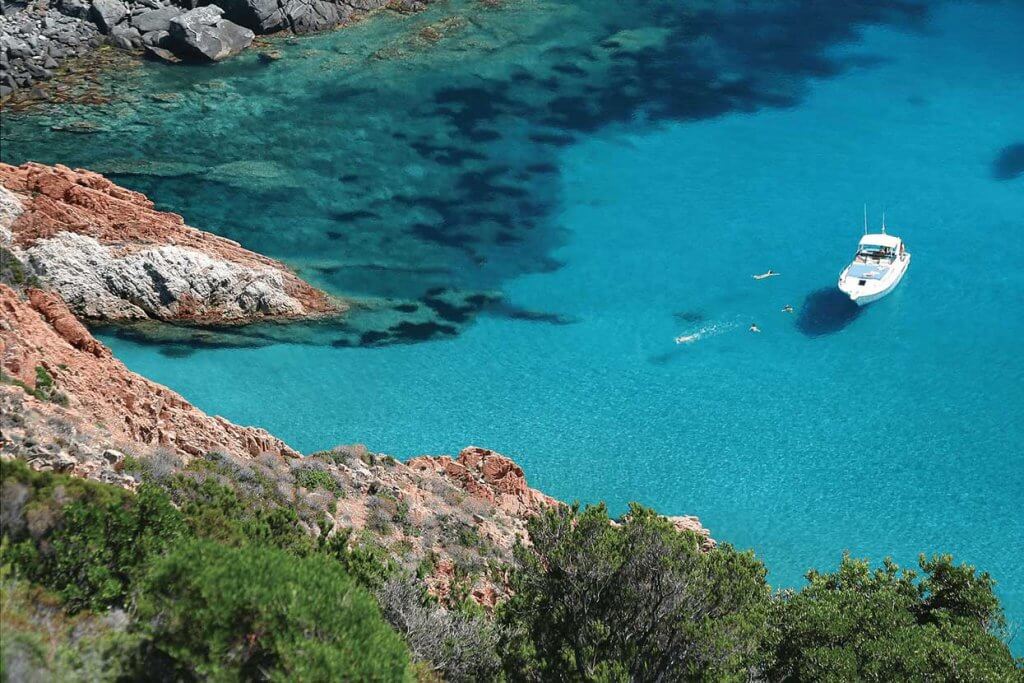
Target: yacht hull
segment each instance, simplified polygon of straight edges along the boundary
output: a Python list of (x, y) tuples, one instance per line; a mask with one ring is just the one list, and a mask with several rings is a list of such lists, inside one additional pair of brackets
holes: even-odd
[(851, 299), (857, 306), (862, 307), (883, 298), (893, 291), (900, 282), (908, 269), (911, 258), (910, 253), (905, 253), (903, 258), (896, 261), (892, 269), (892, 275), (879, 283), (878, 288), (866, 289), (864, 287), (848, 284), (847, 270), (844, 270), (839, 279), (839, 289)]

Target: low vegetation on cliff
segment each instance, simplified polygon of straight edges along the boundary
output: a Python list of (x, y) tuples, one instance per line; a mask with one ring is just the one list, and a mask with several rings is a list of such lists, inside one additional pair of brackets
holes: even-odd
[(925, 680), (1000, 681), (1024, 679), (1006, 644), (1002, 614), (990, 577), (942, 556), (921, 560), (920, 575), (887, 562), (879, 570), (849, 557), (832, 573), (811, 572), (803, 590), (772, 592), (759, 559), (724, 544), (702, 548), (701, 537), (638, 505), (614, 521), (603, 507), (552, 506), (534, 517), (505, 570), (512, 595), (490, 611), (454, 592), (433, 596), (421, 579), (430, 568), (405, 569), (401, 560), (367, 534), (356, 544), (347, 530), (317, 536), (298, 525), (295, 512), (243, 494), (241, 480), (150, 473), (136, 492), (60, 474), (34, 471), (18, 460), (4, 460), (0, 492), (3, 504), (0, 585), (5, 636), (0, 653), (4, 680), (638, 680)]

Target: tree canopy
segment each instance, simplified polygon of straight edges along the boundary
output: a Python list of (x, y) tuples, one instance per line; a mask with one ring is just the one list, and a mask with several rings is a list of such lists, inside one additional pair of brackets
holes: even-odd
[(619, 523), (610, 523), (605, 506), (598, 505), (581, 510), (577, 507), (551, 509), (529, 524), (531, 545), (518, 548), (519, 569), (513, 574), (514, 595), (501, 612), (510, 633), (507, 674), (514, 680), (741, 680), (761, 665), (773, 636), (772, 603), (764, 566), (750, 553), (740, 553), (728, 546), (702, 553), (695, 534), (679, 531), (666, 519), (636, 504)]
[(382, 618), (374, 598), (345, 573), (337, 563), (321, 555), (297, 557), (275, 548), (247, 546), (232, 548), (204, 540), (192, 540), (178, 546), (154, 565), (140, 587), (137, 609), (139, 621), (150, 625), (150, 646), (181, 669), (205, 680), (407, 680), (410, 676), (410, 661), (404, 643)]
[(966, 565), (955, 565), (948, 554), (927, 559), (922, 555), (919, 561), (921, 573), (902, 569), (887, 559), (881, 568), (872, 569), (867, 561), (844, 557), (837, 571), (829, 573), (813, 571), (807, 575), (808, 585), (798, 592), (788, 592), (780, 596), (781, 638), (771, 675), (774, 680), (801, 681), (839, 680), (910, 681), (995, 681), (1024, 680), (1024, 673), (1018, 668), (1002, 638), (1005, 621), (989, 575)]

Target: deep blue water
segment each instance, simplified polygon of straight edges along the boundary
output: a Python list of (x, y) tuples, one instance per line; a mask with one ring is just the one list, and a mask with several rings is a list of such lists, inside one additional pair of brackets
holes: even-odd
[[(241, 423), (262, 425), (305, 452), (351, 441), (402, 457), (483, 445), (516, 457), (533, 484), (562, 499), (607, 500), (616, 512), (634, 499), (670, 514), (698, 514), (717, 538), (758, 551), (777, 586), (797, 585), (807, 568), (834, 566), (843, 552), (913, 564), (918, 552), (948, 551), (993, 573), (1012, 621), (1024, 621), (1024, 389), (1024, 273), (1024, 163), (1013, 152), (1024, 140), (1024, 5), (1008, 2), (932, 4), (778, 2), (747, 9), (680, 12), (677, 2), (649, 2), (632, 11), (598, 2), (509, 4), (502, 11), (464, 10), (464, 23), (445, 19), (459, 4), (408, 21), (387, 16), (350, 30), (283, 46), (287, 58), (265, 68), (252, 56), (207, 71), (146, 67), (133, 103), (106, 132), (78, 137), (49, 128), (64, 112), (7, 123), (4, 159), (60, 161), (104, 169), (196, 224), (288, 261), (334, 292), (425, 301), (430, 288), (500, 293), (505, 303), (476, 312), (445, 311), (457, 332), (420, 343), (339, 348), (333, 327), (288, 328), (298, 342), (246, 348), (198, 344), (163, 346), (110, 334), (103, 338), (130, 367), (179, 391), (200, 407)], [(860, 311), (846, 304), (833, 287), (859, 236), (864, 201), (876, 227), (882, 210), (914, 256), (910, 271), (893, 295)], [(410, 28), (436, 22), (451, 33), (434, 46)], [(186, 92), (184, 101), (154, 101), (151, 92)], [(783, 275), (760, 283), (749, 277), (770, 267)], [(672, 342), (680, 334), (700, 334), (692, 345)]]

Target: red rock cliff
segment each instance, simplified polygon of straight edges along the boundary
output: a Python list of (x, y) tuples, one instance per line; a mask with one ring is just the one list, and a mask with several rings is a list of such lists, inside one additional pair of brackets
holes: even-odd
[(264, 430), (237, 426), (221, 418), (208, 416), (194, 407), (173, 391), (131, 372), (88, 332), (56, 294), (39, 290), (29, 290), (27, 301), (6, 285), (0, 285), (0, 367), (4, 373), (33, 389), (36, 385), (38, 368), (44, 368), (67, 399), (70, 408), (89, 420), (103, 424), (115, 435), (127, 441), (168, 447), (187, 459), (215, 450), (250, 457), (267, 452), (283, 456), (298, 456), (296, 452)]

